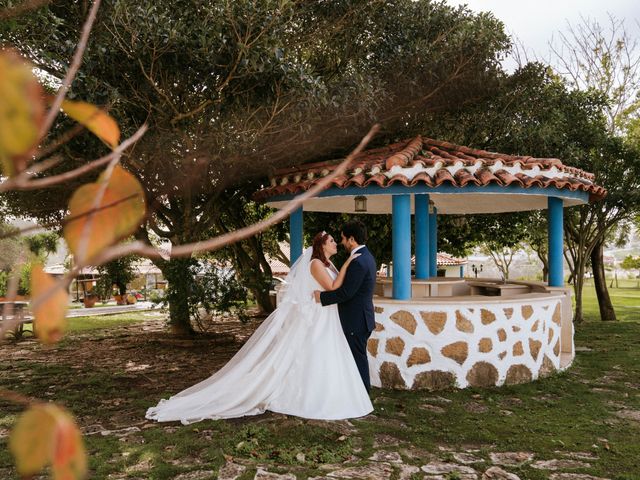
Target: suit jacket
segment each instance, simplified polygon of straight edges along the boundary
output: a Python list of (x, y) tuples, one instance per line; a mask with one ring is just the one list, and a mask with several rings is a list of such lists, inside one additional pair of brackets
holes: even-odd
[(369, 333), (374, 330), (375, 326), (373, 299), (377, 270), (375, 260), (366, 246), (355, 252), (361, 255), (352, 261), (347, 270), (343, 284), (336, 290), (321, 292), (320, 297), (322, 305), (338, 304), (339, 316), (344, 330), (350, 332)]

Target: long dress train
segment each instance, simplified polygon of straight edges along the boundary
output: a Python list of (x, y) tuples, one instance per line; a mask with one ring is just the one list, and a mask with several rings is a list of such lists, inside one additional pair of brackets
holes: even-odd
[[(280, 305), (260, 326), (230, 361), (211, 377), (148, 409), (146, 418), (159, 421), (180, 421), (187, 424), (207, 419), (219, 419), (261, 414), (267, 410), (312, 419), (332, 420), (361, 417), (371, 412), (373, 408), (342, 330), (336, 305), (323, 307), (312, 300), (313, 289), (322, 289), (310, 273), (310, 248), (292, 268), (287, 280), (287, 290)], [(329, 275), (336, 276), (328, 268)]]

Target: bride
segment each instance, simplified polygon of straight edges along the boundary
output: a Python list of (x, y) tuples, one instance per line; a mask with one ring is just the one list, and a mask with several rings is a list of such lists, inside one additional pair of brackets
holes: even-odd
[(209, 378), (148, 409), (146, 418), (159, 421), (181, 421), (184, 425), (207, 419), (221, 419), (260, 414), (267, 410), (312, 419), (334, 420), (364, 416), (374, 410), (342, 330), (336, 304), (324, 307), (314, 301), (313, 290), (333, 290), (342, 285), (347, 267), (355, 255), (349, 258), (339, 272), (329, 259), (337, 252), (337, 245), (333, 237), (324, 231), (315, 236), (312, 244), (295, 263), (286, 279), (287, 289), (277, 309), (265, 320), (244, 345), (226, 365)]

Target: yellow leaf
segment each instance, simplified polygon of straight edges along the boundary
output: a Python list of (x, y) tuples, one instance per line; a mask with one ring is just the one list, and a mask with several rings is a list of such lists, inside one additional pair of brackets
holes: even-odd
[(81, 434), (72, 417), (65, 410), (55, 405), (47, 404), (33, 406), (21, 416), (11, 434), (9, 441), (9, 447), (15, 458), (18, 472), (22, 476), (33, 475), (41, 471), (46, 465), (51, 464), (54, 480), (75, 480), (85, 477), (87, 470), (87, 464), (86, 453)]
[(53, 435), (55, 424), (54, 419), (43, 406), (37, 406), (28, 410), (20, 416), (9, 438), (9, 448), (15, 458), (17, 470), (20, 475), (32, 475), (37, 473), (45, 467), (51, 460), (53, 452)]
[[(46, 344), (50, 344), (60, 340), (67, 326), (66, 313), (68, 305), (68, 295), (65, 289), (61, 287), (57, 287), (56, 291), (36, 307), (32, 308), (35, 319), (34, 325), (36, 334), (41, 341)], [(44, 272), (41, 264), (36, 264), (32, 267), (31, 274), (31, 287), (32, 297), (34, 301), (54, 287), (56, 280), (51, 276)]]
[(4, 175), (13, 176), (25, 169), (32, 152), (37, 143), (39, 130), (44, 119), (44, 103), (41, 87), (32, 73), (31, 66), (12, 50), (7, 50), (0, 53), (0, 163)]
[(80, 101), (64, 100), (62, 104), (62, 110), (69, 116), (86, 127), (98, 137), (113, 149), (119, 144), (120, 138), (120, 131), (118, 126), (114, 119), (103, 110), (92, 104)]
[[(77, 259), (82, 262), (93, 257), (103, 249), (133, 233), (140, 224), (145, 215), (144, 191), (136, 178), (117, 164), (108, 182), (104, 195), (93, 215), (89, 215), (94, 207), (97, 195), (104, 186), (105, 181), (105, 174), (101, 175), (95, 183), (83, 185), (73, 195), (69, 204), (69, 214), (66, 218), (63, 230), (64, 236), (70, 249)], [(85, 227), (90, 221), (90, 223), (85, 232)], [(82, 239), (85, 234), (86, 240)]]

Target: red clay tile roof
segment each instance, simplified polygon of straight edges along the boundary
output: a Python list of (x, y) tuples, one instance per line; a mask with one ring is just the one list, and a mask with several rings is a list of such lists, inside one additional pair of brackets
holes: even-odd
[[(511, 155), (489, 152), (418, 136), (413, 139), (366, 151), (355, 158), (349, 171), (333, 181), (333, 186), (340, 188), (351, 187), (366, 187), (370, 185), (385, 187), (395, 184), (410, 186), (421, 184), (433, 187), (448, 183), (457, 187), (464, 187), (468, 185), (483, 186), (494, 184), (502, 186), (516, 185), (525, 188), (534, 187), (566, 189), (572, 191), (581, 190), (589, 193), (591, 201), (601, 200), (606, 194), (606, 190), (594, 183), (594, 175), (579, 169), (565, 165), (558, 159)], [(307, 190), (321, 177), (325, 176), (339, 164), (338, 160), (308, 164), (278, 171), (271, 180), (271, 185), (255, 194), (255, 199), (265, 201), (274, 196), (296, 194)]]
[[(464, 265), (468, 263), (466, 259), (458, 258), (450, 254), (443, 252), (437, 252), (437, 266), (459, 266)], [(415, 255), (411, 259), (412, 265), (415, 265)]]
[(467, 264), (467, 260), (455, 257), (447, 253), (439, 252), (437, 255), (437, 266), (458, 266)]

